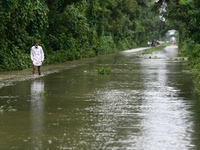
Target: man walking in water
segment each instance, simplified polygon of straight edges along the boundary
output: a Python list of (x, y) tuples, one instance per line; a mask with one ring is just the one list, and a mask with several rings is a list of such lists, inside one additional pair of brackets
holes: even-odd
[(38, 45), (38, 41), (35, 41), (34, 43), (34, 47), (33, 45), (31, 49), (31, 54), (30, 54), (32, 62), (33, 62), (33, 67), (32, 74), (34, 75), (36, 67), (38, 67), (38, 74), (41, 75), (41, 70), (40, 70), (42, 63), (44, 60), (44, 53), (42, 47)]

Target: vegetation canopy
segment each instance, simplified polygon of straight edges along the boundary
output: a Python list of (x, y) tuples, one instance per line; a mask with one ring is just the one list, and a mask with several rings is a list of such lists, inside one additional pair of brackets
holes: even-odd
[(161, 38), (160, 32), (164, 27), (163, 21), (160, 20), (159, 15), (151, 11), (156, 1), (151, 0), (70, 0), (12, 0), (1, 0), (0, 3), (0, 38), (0, 70), (15, 70), (27, 68), (31, 66), (30, 55), (30, 49), (33, 44), (35, 39), (39, 39), (39, 44), (43, 47), (45, 54), (45, 64), (61, 62), (71, 60), (79, 59), (83, 57), (92, 57), (97, 55), (111, 53), (140, 46), (147, 46), (147, 41), (149, 41)]
[[(192, 71), (195, 76), (195, 82), (197, 91), (200, 93), (200, 63), (200, 33), (199, 35), (200, 29), (200, 1), (198, 0), (160, 0), (156, 3), (157, 5), (156, 6), (157, 8), (163, 6), (165, 6), (165, 10), (162, 15), (166, 18), (166, 27), (168, 28), (172, 28), (178, 30), (179, 34), (179, 49), (182, 54), (187, 57), (188, 57), (189, 63), (190, 66)], [(157, 10), (159, 9), (154, 9)]]

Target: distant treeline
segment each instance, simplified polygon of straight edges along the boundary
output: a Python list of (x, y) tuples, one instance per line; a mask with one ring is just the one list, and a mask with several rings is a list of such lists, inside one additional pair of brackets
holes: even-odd
[(155, 6), (157, 6), (156, 10), (159, 10), (159, 8), (163, 7), (165, 11), (163, 11), (163, 16), (166, 20), (165, 23), (165, 27), (170, 28), (172, 28), (178, 30), (179, 34), (179, 49), (183, 55), (188, 57), (190, 67), (195, 77), (196, 90), (200, 93), (200, 1), (198, 0), (159, 0)]
[(164, 34), (163, 30), (165, 25), (158, 15), (151, 10), (156, 1), (142, 0), (0, 0), (0, 70), (11, 70), (27, 68), (31, 66), (30, 55), (30, 49), (35, 39), (37, 39), (44, 50), (45, 54), (45, 64), (54, 63), (78, 59), (85, 57), (92, 57), (101, 54), (112, 53), (121, 50), (128, 49), (140, 46), (146, 46), (148, 40), (154, 40), (159, 38)]

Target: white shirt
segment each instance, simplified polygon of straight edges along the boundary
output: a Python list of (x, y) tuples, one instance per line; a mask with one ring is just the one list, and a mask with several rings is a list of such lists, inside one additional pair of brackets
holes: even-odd
[(34, 46), (33, 45), (31, 49), (31, 53), (30, 56), (31, 54), (31, 59), (34, 65), (37, 66), (41, 66), (44, 59), (44, 54), (43, 50), (41, 46), (38, 46), (37, 48)]

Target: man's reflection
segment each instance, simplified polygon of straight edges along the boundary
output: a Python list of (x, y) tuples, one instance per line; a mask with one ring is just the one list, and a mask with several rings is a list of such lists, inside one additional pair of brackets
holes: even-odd
[(31, 133), (32, 143), (33, 149), (42, 148), (42, 143), (41, 138), (42, 134), (43, 118), (44, 100), (44, 82), (42, 80), (38, 79), (33, 81), (32, 80), (31, 87)]

